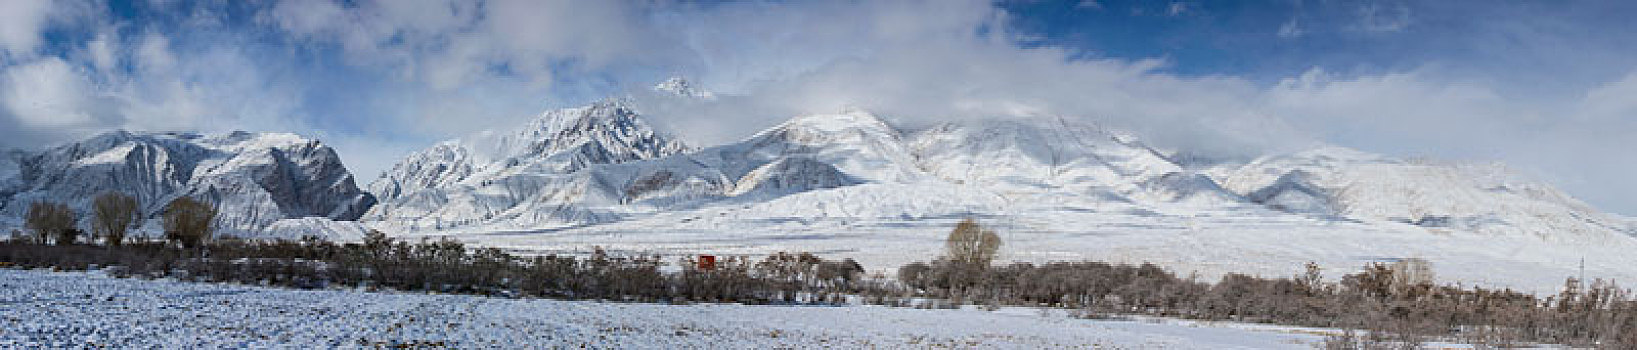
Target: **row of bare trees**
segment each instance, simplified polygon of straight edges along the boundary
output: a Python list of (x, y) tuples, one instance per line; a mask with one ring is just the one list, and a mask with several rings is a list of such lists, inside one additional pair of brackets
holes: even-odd
[[(127, 241), (127, 236), (133, 227), (140, 225), (141, 217), (141, 206), (136, 198), (119, 192), (108, 192), (93, 198), (90, 222), (92, 236), (86, 238), (86, 244), (99, 239), (107, 246), (119, 246)], [(218, 210), (210, 204), (184, 195), (172, 201), (165, 208), (161, 217), (166, 239), (187, 248), (195, 248), (210, 239), (214, 231), (214, 220)], [(25, 215), (25, 227), (33, 233), (32, 239), (38, 244), (53, 243), (59, 245), (69, 245), (78, 244), (85, 231), (79, 228), (74, 210), (65, 203), (46, 201), (38, 201), (31, 204)]]
[(725, 257), (707, 268), (688, 258), (676, 261), (680, 271), (665, 272), (666, 261), (659, 256), (614, 254), (600, 248), (584, 257), (554, 255), (521, 257), (493, 248), (470, 248), (450, 238), (410, 242), (394, 239), (374, 230), (360, 243), (338, 244), (315, 238), (292, 241), (225, 240), (207, 243), (208, 256), (176, 245), (141, 242), (119, 246), (49, 245), (27, 242), (0, 242), (0, 261), (27, 268), (46, 267), (74, 270), (106, 266), (111, 275), (122, 277), (169, 277), (199, 281), (271, 285), (304, 288), (320, 288), (333, 285), (381, 289), (488, 295), (659, 302), (821, 303), (835, 303), (879, 285), (861, 283), (864, 269), (851, 259), (828, 260), (806, 253), (777, 253), (758, 260), (747, 257)]
[(1361, 271), (1327, 281), (1318, 265), (1309, 263), (1303, 272), (1288, 278), (1269, 278), (1229, 273), (1214, 283), (1182, 278), (1154, 264), (1127, 265), (1092, 261), (1080, 262), (990, 264), (1001, 242), (991, 231), (968, 219), (949, 233), (945, 255), (935, 261), (911, 263), (900, 268), (897, 278), (918, 295), (962, 302), (1071, 308), (1084, 315), (1140, 314), (1214, 320), (1229, 320), (1365, 330), (1364, 336), (1347, 338), (1332, 342), (1339, 349), (1380, 347), (1413, 348), (1426, 338), (1438, 338), (1504, 347), (1536, 343), (1548, 343), (1616, 349), (1637, 349), (1637, 297), (1609, 281), (1584, 282), (1571, 277), (1560, 294), (1541, 297), (1509, 290), (1437, 285), (1430, 262), (1413, 258), (1365, 265)]

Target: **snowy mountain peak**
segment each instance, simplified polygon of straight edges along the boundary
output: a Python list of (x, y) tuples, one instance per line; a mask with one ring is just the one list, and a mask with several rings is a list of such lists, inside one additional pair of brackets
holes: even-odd
[[(593, 167), (659, 158), (683, 152), (689, 149), (679, 140), (656, 131), (624, 100), (608, 99), (585, 106), (548, 111), (518, 130), (507, 133), (486, 133), (463, 139), (447, 141), (407, 157), (370, 185), (370, 190), (383, 200), (366, 216), (371, 220), (399, 221), (410, 227), (435, 227), (456, 226), (493, 219), (503, 215), (549, 218), (574, 217), (578, 213), (523, 213), (531, 203), (556, 200), (575, 201), (580, 195), (541, 193), (542, 188), (566, 190), (565, 186), (583, 186), (577, 179), (579, 173)], [(552, 199), (559, 194), (570, 199)], [(476, 192), (487, 193), (482, 196), (471, 196)]]
[(610, 158), (605, 162), (619, 162), (656, 157), (678, 152), (686, 148), (682, 143), (668, 136), (657, 133), (635, 111), (620, 100), (604, 100), (585, 107), (563, 109), (549, 112), (534, 121), (528, 128), (504, 141), (524, 146), (516, 156), (547, 157), (575, 148), (593, 147), (605, 150), (607, 154), (591, 156)]
[(674, 94), (679, 96), (706, 99), (711, 99), (715, 98), (714, 93), (696, 87), (683, 77), (677, 76), (668, 79), (652, 87), (656, 91)]
[(483, 182), (524, 172), (560, 174), (570, 173), (594, 164), (605, 164), (655, 158), (684, 151), (688, 148), (679, 140), (655, 131), (624, 100), (608, 99), (585, 106), (548, 111), (517, 130), (507, 133), (483, 133), (468, 138), (446, 141), (407, 157), (370, 185), (370, 191), (387, 201), (423, 190), (447, 187), (466, 181)]
[(775, 137), (780, 138), (782, 142), (807, 145), (821, 145), (836, 142), (845, 142), (844, 139), (853, 138), (859, 139), (870, 138), (877, 142), (896, 142), (901, 136), (897, 130), (878, 117), (865, 111), (852, 110), (847, 112), (832, 114), (813, 114), (798, 116), (756, 135), (751, 139)]

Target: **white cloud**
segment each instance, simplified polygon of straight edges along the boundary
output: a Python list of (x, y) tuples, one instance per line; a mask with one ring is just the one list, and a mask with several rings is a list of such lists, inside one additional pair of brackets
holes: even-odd
[(52, 57), (17, 66), (8, 67), (0, 76), (0, 103), (25, 127), (35, 129), (60, 129), (79, 128), (93, 125), (98, 119), (96, 115), (97, 104), (90, 98), (94, 93), (81, 73), (61, 59)]
[(1172, 16), (1178, 16), (1186, 13), (1190, 11), (1191, 7), (1188, 3), (1180, 2), (1173, 2), (1168, 5), (1167, 10), (1167, 15)]
[(1358, 144), (1366, 141), (1379, 142), (1384, 137), (1406, 142), (1386, 142), (1394, 152), (1425, 152), (1436, 149), (1459, 149), (1471, 147), (1467, 142), (1475, 135), (1491, 135), (1508, 131), (1498, 125), (1508, 117), (1528, 113), (1482, 84), (1436, 81), (1416, 72), (1339, 78), (1320, 69), (1313, 69), (1295, 78), (1285, 79), (1266, 93), (1263, 106), (1270, 113), (1281, 116), (1326, 140)]
[(1298, 20), (1294, 18), (1292, 18), (1281, 25), (1277, 32), (1277, 36), (1281, 38), (1295, 38), (1300, 37), (1305, 34), (1305, 30), (1301, 26)]
[(116, 50), (113, 46), (118, 44), (111, 43), (108, 34), (100, 34), (97, 38), (86, 44), (86, 50), (91, 57), (91, 61), (94, 67), (100, 72), (107, 73), (114, 69), (115, 64), (117, 63), (114, 50)]
[(1581, 115), (1593, 121), (1623, 122), (1627, 127), (1637, 125), (1637, 100), (1632, 97), (1637, 95), (1637, 71), (1633, 71), (1619, 79), (1594, 88), (1587, 92), (1581, 102)]
[(1357, 10), (1358, 16), (1357, 28), (1366, 32), (1375, 32), (1379, 33), (1390, 32), (1402, 32), (1412, 24), (1411, 11), (1408, 6), (1401, 3), (1396, 3), (1389, 5), (1371, 1), (1360, 5)]
[[(836, 112), (849, 108), (867, 109), (909, 128), (962, 119), (1052, 117), (1077, 118), (1144, 131), (1156, 143), (1211, 155), (1236, 156), (1306, 142), (1276, 119), (1251, 109), (1258, 90), (1252, 82), (1230, 77), (1186, 78), (1160, 72), (1163, 60), (1073, 60), (1069, 51), (1053, 48), (1019, 49), (1006, 29), (1008, 14), (980, 2), (934, 5), (941, 13), (927, 13), (928, 9), (899, 3), (823, 4), (796, 4), (774, 11), (752, 6), (721, 9), (681, 30), (703, 57), (703, 86), (723, 94), (714, 102), (683, 104), (651, 102), (647, 109), (663, 124), (699, 145), (733, 140), (797, 114)], [(718, 21), (713, 15), (741, 20)], [(756, 17), (739, 13), (756, 9)]]
[(13, 55), (31, 52), (44, 41), (41, 34), (51, 14), (53, 3), (49, 0), (11, 0), (9, 1), (0, 1), (0, 57), (9, 52)]
[(261, 18), (275, 27), (310, 43), (340, 45), (350, 62), (394, 72), (399, 78), (426, 83), (439, 90), (451, 90), (506, 76), (521, 76), (531, 83), (544, 86), (565, 66), (593, 72), (618, 63), (662, 64), (678, 54), (673, 40), (663, 39), (664, 35), (643, 24), (643, 9), (632, 3), (610, 1), (602, 2), (494, 0), (486, 2), (456, 1), (362, 1), (344, 6), (327, 0), (291, 0), (279, 2)]

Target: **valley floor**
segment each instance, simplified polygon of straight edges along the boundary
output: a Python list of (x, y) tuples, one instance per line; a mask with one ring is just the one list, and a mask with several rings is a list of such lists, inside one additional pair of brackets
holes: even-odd
[(102, 274), (0, 269), (0, 348), (349, 348), (413, 344), (462, 348), (784, 348), (926, 348), (930, 347), (1164, 349), (1310, 349), (1323, 340), (1323, 330), (1230, 323), (1207, 323), (1161, 319), (1123, 320), (1090, 320), (1071, 318), (1061, 311), (1014, 308), (988, 311), (974, 309), (936, 310), (866, 306), (834, 306), (664, 305), (325, 290), (294, 290), (236, 285), (117, 279)]

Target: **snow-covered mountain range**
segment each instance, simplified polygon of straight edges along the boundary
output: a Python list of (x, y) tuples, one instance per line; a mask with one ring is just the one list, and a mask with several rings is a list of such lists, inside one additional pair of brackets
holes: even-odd
[[(865, 111), (799, 116), (737, 142), (694, 150), (650, 127), (628, 100), (610, 99), (589, 106), (548, 112), (515, 132), (448, 141), (408, 157), (368, 187), (382, 201), (362, 219), (405, 230), (440, 230), (470, 226), (515, 229), (609, 223), (667, 211), (690, 210), (716, 205), (760, 205), (788, 196), (870, 184), (873, 192), (905, 191), (904, 196), (881, 196), (877, 202), (813, 203), (816, 207), (851, 208), (835, 211), (772, 207), (773, 214), (818, 217), (913, 217), (998, 214), (1026, 207), (1085, 208), (1113, 207), (1162, 212), (1186, 211), (1203, 208), (1278, 212), (1319, 218), (1401, 223), (1434, 228), (1548, 237), (1630, 234), (1634, 231), (1628, 220), (1601, 213), (1546, 185), (1526, 180), (1499, 166), (1394, 159), (1338, 147), (1324, 147), (1298, 153), (1268, 156), (1243, 163), (1186, 164), (1121, 132), (1067, 119), (1003, 119), (943, 124), (918, 130), (902, 130)], [(701, 99), (712, 96), (674, 78), (655, 88)]]
[(115, 131), (36, 152), (11, 151), (0, 162), (0, 221), (16, 227), (32, 202), (43, 200), (66, 202), (88, 221), (92, 198), (105, 192), (122, 192), (137, 198), (147, 223), (139, 231), (158, 231), (156, 219), (166, 204), (179, 196), (195, 196), (218, 205), (220, 233), (253, 237), (281, 220), (311, 217), (329, 220), (356, 220), (376, 202), (372, 195), (359, 189), (335, 152), (320, 142), (290, 134), (237, 132), (207, 135), (175, 133), (139, 133)]
[[(635, 99), (612, 98), (581, 107), (548, 111), (521, 127), (443, 142), (404, 158), (361, 191), (330, 147), (294, 135), (238, 133), (211, 135), (113, 132), (38, 152), (0, 151), (0, 224), (15, 227), (29, 203), (43, 199), (67, 201), (84, 213), (92, 197), (108, 190), (137, 195), (151, 220), (169, 199), (190, 194), (220, 203), (224, 232), (243, 236), (356, 238), (370, 227), (403, 237), (453, 235), (476, 244), (542, 252), (579, 251), (597, 245), (613, 249), (663, 253), (761, 254), (778, 250), (805, 250), (856, 258), (870, 266), (887, 267), (936, 255), (949, 224), (974, 216), (1004, 232), (1003, 259), (1029, 261), (1075, 259), (1159, 262), (1183, 271), (1284, 274), (1308, 261), (1349, 269), (1362, 262), (1409, 257), (1429, 258), (1460, 280), (1511, 285), (1555, 285), (1580, 257), (1586, 257), (1588, 274), (1635, 279), (1637, 222), (1598, 211), (1563, 193), (1497, 165), (1398, 159), (1332, 146), (1241, 161), (1202, 161), (1151, 147), (1130, 133), (1065, 118), (1001, 118), (905, 128), (863, 109), (798, 116), (738, 141), (698, 148), (651, 126)], [(655, 87), (678, 98), (710, 100), (716, 96), (677, 78)]]

